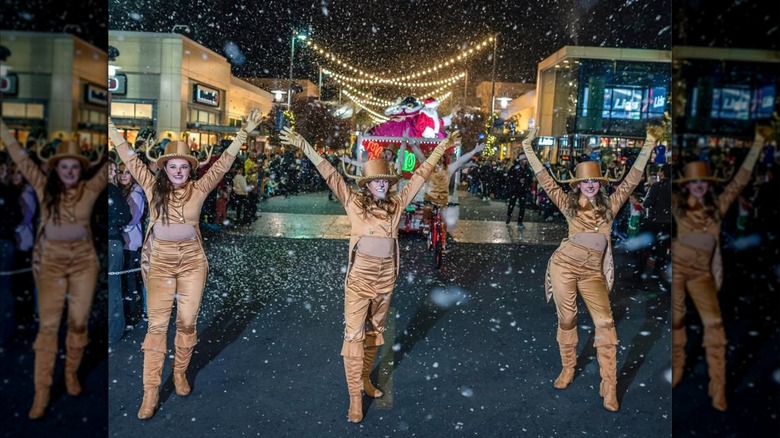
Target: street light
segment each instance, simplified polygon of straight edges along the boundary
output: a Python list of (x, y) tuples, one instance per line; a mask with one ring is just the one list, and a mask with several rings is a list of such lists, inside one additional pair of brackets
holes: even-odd
[(307, 35), (301, 32), (296, 32), (294, 29), (292, 33), (291, 44), (290, 69), (289, 77), (288, 92), (288, 109), (291, 109), (292, 88), (293, 76), (294, 48), (295, 50), (295, 40), (298, 39), (305, 41), (307, 37)]

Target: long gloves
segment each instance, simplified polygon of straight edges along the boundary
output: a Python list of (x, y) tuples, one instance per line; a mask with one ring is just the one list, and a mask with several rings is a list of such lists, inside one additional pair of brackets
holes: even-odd
[(446, 139), (442, 140), (431, 153), (425, 162), (431, 165), (431, 166), (435, 166), (444, 154), (445, 150), (454, 145), (459, 139), (460, 135), (458, 131), (453, 131), (448, 135)]
[(765, 139), (769, 137), (772, 133), (772, 127), (767, 125), (756, 125), (755, 131), (755, 135), (753, 143), (741, 166), (741, 167), (751, 173), (756, 162), (765, 143)]
[(638, 156), (633, 165), (633, 167), (643, 172), (649, 159), (651, 153), (657, 142), (657, 139), (663, 135), (663, 127), (656, 125), (648, 125), (646, 128), (646, 138), (643, 146)]
[(262, 116), (259, 109), (256, 108), (251, 110), (246, 120), (233, 141), (226, 150), (232, 156), (237, 156), (241, 147), (246, 141), (249, 132), (255, 129), (260, 123), (262, 119)]
[(535, 175), (536, 174), (544, 170), (544, 167), (541, 162), (536, 155), (533, 149), (532, 143), (535, 138), (539, 128), (534, 127), (529, 129), (526, 138), (522, 142), (522, 147), (528, 161)]
[(285, 127), (280, 134), (280, 139), (283, 144), (295, 147), (301, 150), (314, 165), (317, 166), (324, 160), (317, 152), (300, 134), (289, 129), (289, 127)]

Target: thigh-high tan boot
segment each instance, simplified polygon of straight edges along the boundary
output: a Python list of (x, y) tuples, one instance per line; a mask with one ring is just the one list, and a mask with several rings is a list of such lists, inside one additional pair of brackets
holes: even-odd
[(576, 326), (566, 331), (558, 327), (557, 334), (557, 341), (559, 345), (562, 366), (562, 370), (554, 383), (554, 387), (558, 389), (565, 389), (573, 380), (576, 363), (576, 352), (578, 341), (577, 328)]
[(599, 395), (604, 398), (603, 405), (607, 410), (614, 411), (619, 411), (619, 405), (617, 400), (616, 359), (616, 353), (617, 337), (614, 327), (606, 328), (596, 327), (596, 341), (593, 343), (597, 350), (597, 356), (602, 382), (601, 380)]
[(35, 397), (31, 408), (28, 415), (30, 419), (38, 419), (42, 418), (49, 403), (50, 395), (50, 388), (52, 384), (52, 376), (56, 359), (57, 351), (57, 334), (39, 333), (34, 343), (35, 356), (34, 371)]
[(174, 342), (175, 355), (173, 365), (173, 379), (176, 391), (179, 396), (185, 396), (192, 392), (185, 374), (191, 359), (194, 348), (197, 342), (196, 333), (186, 333), (177, 331)]
[(722, 324), (712, 326), (705, 326), (704, 331), (704, 345), (706, 353), (706, 360), (708, 367), (708, 372), (710, 379), (708, 393), (712, 399), (712, 407), (720, 411), (727, 411), (727, 404), (725, 392), (726, 379), (725, 375), (726, 369), (725, 349), (727, 342)]
[(367, 396), (374, 398), (382, 397), (383, 392), (375, 387), (370, 380), (370, 375), (376, 355), (378, 350), (378, 346), (364, 346), (363, 366), (361, 375), (363, 383), (363, 388)]
[(139, 419), (147, 419), (152, 417), (156, 411), (159, 399), (159, 387), (161, 383), (161, 377), (165, 355), (167, 351), (166, 338), (166, 334), (162, 333), (147, 333), (142, 345), (142, 349), (144, 353), (144, 361), (143, 380), (144, 394), (142, 404), (137, 414)]
[(85, 347), (88, 341), (88, 335), (85, 327), (82, 332), (69, 328), (66, 338), (65, 384), (67, 393), (72, 396), (78, 396), (82, 391), (80, 383), (78, 379), (78, 369), (81, 363), (83, 356)]
[(348, 419), (350, 422), (357, 423), (361, 422), (363, 418), (361, 388), (362, 390), (362, 375), (363, 359), (360, 357), (353, 357), (343, 356), (345, 372), (350, 400), (350, 404), (348, 414)]
[(672, 328), (672, 388), (674, 388), (682, 379), (686, 357), (685, 356), (685, 347), (687, 340), (686, 329), (684, 326), (680, 328)]

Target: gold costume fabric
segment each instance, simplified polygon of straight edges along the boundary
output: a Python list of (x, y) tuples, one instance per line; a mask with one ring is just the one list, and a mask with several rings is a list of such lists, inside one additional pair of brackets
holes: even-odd
[(198, 239), (179, 241), (167, 241), (153, 238), (152, 250), (150, 258), (150, 267), (147, 279), (148, 299), (147, 303), (149, 320), (148, 333), (166, 334), (174, 301), (176, 301), (176, 321), (177, 333), (185, 329), (191, 332), (195, 326), (208, 271), (208, 265), (204, 251)]
[(383, 334), (396, 279), (396, 257), (381, 258), (356, 252), (353, 264), (347, 276), (345, 299), (345, 319), (346, 323), (341, 356), (362, 358), (364, 353), (364, 346), (378, 346), (384, 344)]
[[(595, 346), (618, 343), (614, 333), (614, 324), (608, 296), (609, 288), (602, 270), (604, 252), (594, 250), (572, 242), (568, 241), (556, 250), (551, 258), (549, 266), (550, 273), (553, 284), (553, 298), (556, 305), (559, 327), (563, 330), (569, 330), (576, 327), (577, 308), (576, 297), (578, 290), (593, 320), (597, 332)], [(601, 333), (606, 330), (611, 333)]]
[(43, 238), (42, 242), (41, 259), (41, 268), (38, 276), (40, 325), (39, 335), (44, 333), (56, 335), (61, 321), (66, 295), (68, 296), (68, 330), (76, 328), (81, 330), (86, 328), (97, 282), (99, 264), (94, 247), (90, 239), (71, 241), (60, 241)]

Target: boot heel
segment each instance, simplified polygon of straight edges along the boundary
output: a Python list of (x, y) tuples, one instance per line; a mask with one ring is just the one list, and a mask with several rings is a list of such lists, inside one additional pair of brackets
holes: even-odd
[(42, 388), (36, 388), (33, 404), (29, 412), (28, 417), (33, 420), (42, 418), (45, 414), (46, 409), (49, 403), (50, 391), (48, 387), (44, 389)]
[(138, 418), (143, 420), (151, 418), (155, 413), (158, 406), (159, 396), (157, 389), (153, 390), (145, 390), (144, 393), (142, 404), (137, 414)]
[(363, 418), (362, 403), (362, 398), (359, 394), (355, 396), (350, 396), (350, 404), (348, 414), (348, 420), (353, 423), (357, 423), (361, 422)]

